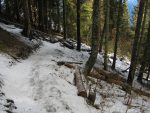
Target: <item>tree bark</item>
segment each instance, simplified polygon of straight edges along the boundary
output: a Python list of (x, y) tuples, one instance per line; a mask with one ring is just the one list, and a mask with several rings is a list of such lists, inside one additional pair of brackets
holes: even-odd
[(110, 8), (110, 0), (107, 0), (106, 3), (106, 15), (105, 20), (106, 24), (105, 33), (106, 31), (105, 42), (105, 47), (104, 51), (105, 49), (104, 58), (104, 69), (107, 70), (108, 68), (108, 54), (107, 56), (108, 52), (108, 45), (109, 31), (109, 22)]
[(114, 55), (113, 60), (112, 69), (115, 69), (116, 65), (116, 61), (117, 53), (118, 46), (120, 31), (120, 24), (121, 20), (122, 8), (122, 0), (120, 0), (119, 3), (118, 15), (117, 20), (117, 24), (116, 35), (115, 42), (114, 51)]
[(77, 6), (76, 4), (77, 8), (77, 50), (80, 51), (81, 49), (81, 42), (80, 29), (80, 0), (77, 0)]
[(132, 85), (133, 79), (134, 81), (134, 76), (136, 68), (137, 57), (136, 59), (137, 56), (137, 52), (139, 41), (140, 36), (141, 24), (143, 16), (143, 12), (144, 8), (145, 0), (140, 0), (140, 2), (138, 16), (136, 27), (134, 41), (132, 51), (131, 61), (130, 68), (127, 81), (128, 84)]
[(106, 24), (104, 23), (103, 29), (101, 37), (100, 42), (99, 52), (102, 52), (103, 41), (105, 36), (105, 30)]
[(6, 8), (6, 10), (7, 20), (10, 16), (10, 6), (9, 2), (11, 2), (9, 0), (5, 0)]
[(2, 12), (1, 11), (2, 7), (1, 0), (0, 1), (0, 16)]
[(28, 4), (28, 0), (24, 0), (23, 2), (24, 16), (24, 24), (23, 35), (27, 37), (30, 37), (31, 33), (31, 27), (30, 16)]
[(65, 41), (67, 37), (66, 32), (66, 4), (65, 0), (63, 0), (63, 34)]
[(59, 34), (61, 30), (60, 27), (60, 16), (61, 18), (60, 13), (60, 0), (58, 0), (56, 1), (57, 7), (57, 31)]
[(148, 50), (150, 46), (150, 23), (149, 21), (149, 25), (147, 38), (145, 47), (144, 52), (144, 56), (143, 54), (141, 66), (138, 77), (138, 81), (141, 82), (142, 82), (143, 75), (146, 65), (147, 60), (148, 58), (147, 59), (148, 54)]
[(43, 30), (44, 20), (43, 12), (44, 14), (43, 9), (43, 0), (38, 0), (38, 10), (39, 22), (39, 26), (38, 26), (40, 30)]
[[(139, 55), (141, 49), (141, 45), (143, 41), (146, 41), (142, 38), (144, 38), (144, 33), (146, 21), (147, 17), (148, 5), (148, 0), (146, 0), (145, 5), (144, 18), (142, 24), (141, 32), (138, 46), (137, 53), (137, 59), (138, 61), (140, 56)], [(140, 62), (135, 62), (138, 63)]]
[(85, 65), (84, 71), (84, 75), (88, 76), (86, 75), (90, 74), (90, 72), (96, 61), (99, 47), (99, 43), (100, 31), (100, 8), (101, 0), (94, 0), (93, 7), (93, 15), (92, 30), (92, 43), (91, 50), (91, 54), (88, 60)]
[(43, 11), (44, 9), (43, 13), (44, 11), (44, 31), (47, 32), (48, 32), (48, 0), (44, 0), (43, 7), (44, 5), (43, 9), (44, 7)]
[(31, 8), (32, 4), (32, 0), (28, 0), (28, 4), (30, 17), (30, 21), (33, 26), (33, 22), (32, 13), (32, 6)]
[(18, 0), (15, 0), (16, 4), (15, 2), (14, 10), (15, 12), (14, 13), (16, 14), (16, 18), (17, 22), (21, 23), (20, 22), (20, 18), (19, 11), (19, 5)]
[(146, 80), (148, 80), (150, 75), (150, 65), (149, 63), (148, 71), (147, 75)]

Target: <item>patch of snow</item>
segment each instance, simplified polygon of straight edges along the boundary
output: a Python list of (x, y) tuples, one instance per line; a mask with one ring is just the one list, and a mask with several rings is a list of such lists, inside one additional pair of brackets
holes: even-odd
[[(43, 41), (43, 44), (41, 48), (27, 59), (23, 60), (19, 63), (15, 61), (8, 56), (0, 53), (0, 74), (2, 75), (4, 82), (3, 90), (6, 94), (6, 96), (14, 100), (17, 107), (18, 108), (12, 112), (17, 113), (103, 113), (125, 113), (126, 110), (129, 113), (140, 113), (142, 109), (146, 113), (150, 113), (150, 100), (144, 97), (136, 95), (133, 95), (132, 99), (131, 108), (130, 105), (125, 105), (126, 101), (129, 98), (124, 91), (121, 90), (119, 86), (109, 84), (101, 80), (97, 89), (98, 93), (100, 94), (96, 103), (98, 105), (99, 102), (99, 110), (87, 104), (86, 100), (84, 98), (77, 96), (77, 89), (74, 85), (74, 70), (68, 68), (64, 66), (58, 66), (57, 63), (59, 61), (64, 61), (83, 62), (83, 66), (87, 60), (89, 56), (89, 52), (80, 52), (63, 47), (61, 47), (59, 43), (52, 44), (47, 42)], [(18, 30), (13, 26), (4, 25), (0, 22), (0, 27), (5, 28), (10, 32), (15, 32), (19, 34), (21, 31)], [(119, 70), (125, 70), (129, 65), (121, 61), (117, 57), (117, 65), (116, 65)], [(98, 57), (96, 65), (100, 66), (103, 62), (103, 54), (98, 54)], [(2, 109), (0, 105), (0, 109), (3, 113), (3, 107)], [(83, 47), (88, 48), (87, 45)], [(25, 38), (20, 35), (20, 37)]]

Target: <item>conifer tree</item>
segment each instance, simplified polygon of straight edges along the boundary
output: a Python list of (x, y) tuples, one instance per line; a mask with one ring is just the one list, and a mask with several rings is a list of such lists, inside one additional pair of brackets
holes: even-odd
[(104, 40), (105, 44), (105, 45), (104, 49), (105, 47), (104, 51), (105, 49), (104, 58), (104, 69), (107, 70), (108, 68), (108, 39), (110, 35), (109, 34), (109, 23), (110, 9), (110, 0), (106, 0), (106, 9), (105, 22), (106, 25), (105, 30), (106, 35), (105, 36), (105, 42)]
[(122, 8), (122, 0), (119, 1), (118, 12), (117, 22), (116, 35), (115, 40), (114, 51), (114, 55), (113, 60), (112, 69), (115, 69), (116, 63), (117, 51), (118, 47), (118, 43), (120, 35), (120, 24), (121, 20)]
[(100, 29), (100, 25), (99, 27), (100, 23), (100, 8), (101, 0), (94, 0), (93, 7), (93, 14), (92, 29), (92, 38), (91, 36), (92, 40), (92, 48), (91, 46), (92, 51), (90, 56), (88, 60), (85, 65), (84, 72), (85, 75), (87, 76), (90, 72), (94, 65), (96, 61), (98, 52), (99, 45)]
[(80, 0), (77, 0), (77, 50), (80, 51), (81, 47), (81, 42), (80, 29)]
[(141, 24), (143, 16), (144, 8), (145, 0), (140, 0), (139, 9), (137, 22), (136, 27), (134, 40), (133, 45), (132, 52), (131, 61), (130, 68), (127, 81), (128, 83), (128, 84), (132, 85), (133, 79), (134, 81), (134, 76), (136, 67), (137, 57), (137, 52), (139, 40), (140, 36)]
[(127, 0), (124, 0), (123, 5), (123, 11), (121, 21), (121, 31), (120, 31), (122, 35), (122, 37), (128, 37), (128, 35), (130, 31), (130, 20), (128, 7)]

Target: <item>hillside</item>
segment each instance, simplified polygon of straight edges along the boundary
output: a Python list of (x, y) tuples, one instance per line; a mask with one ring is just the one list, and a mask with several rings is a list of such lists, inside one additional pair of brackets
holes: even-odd
[[(29, 41), (29, 39), (22, 36), (19, 29), (11, 25), (6, 25), (0, 22), (0, 27), (10, 33), (18, 34), (20, 40), (25, 44), (29, 42), (33, 44), (41, 43), (40, 48), (32, 53), (28, 58), (24, 59), (18, 59), (17, 61), (10, 56), (4, 53), (0, 53), (0, 76), (4, 83), (1, 90), (6, 95), (0, 96), (1, 101), (0, 102), (0, 113), (126, 113), (150, 113), (150, 99), (147, 97), (139, 95), (134, 92), (130, 95), (123, 91), (121, 87), (117, 85), (108, 83), (106, 81), (100, 80), (96, 83), (97, 79), (92, 78), (91, 85), (92, 87), (97, 89), (97, 94), (95, 104), (91, 105), (87, 100), (88, 99), (78, 96), (77, 95), (77, 89), (74, 83), (74, 76), (75, 68), (69, 68), (63, 65), (60, 66), (56, 63), (59, 61), (76, 62), (80, 62), (84, 63), (78, 66), (83, 67), (89, 56), (89, 52), (83, 51), (79, 52), (73, 49), (69, 49), (63, 46), (62, 46), (60, 42), (54, 43), (50, 43), (42, 40), (40, 41), (35, 40)], [(117, 58), (117, 63), (116, 67), (119, 72), (129, 67), (130, 62), (126, 59), (122, 60), (119, 58)], [(103, 53), (98, 54), (98, 58), (95, 67), (101, 67), (103, 62)], [(6, 108), (7, 102), (7, 97), (14, 101), (14, 104)], [(128, 71), (122, 75), (125, 78), (127, 78)], [(89, 47), (82, 43), (82, 48), (89, 48)], [(109, 64), (111, 66), (111, 55), (110, 53)], [(134, 85), (141, 87), (138, 83), (135, 82)], [(143, 90), (150, 91), (145, 86)], [(131, 102), (127, 102), (131, 99)], [(77, 66), (75, 63), (74, 66)]]

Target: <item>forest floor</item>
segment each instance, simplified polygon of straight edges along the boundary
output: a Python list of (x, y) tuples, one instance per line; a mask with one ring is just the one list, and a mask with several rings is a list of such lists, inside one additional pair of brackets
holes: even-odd
[[(21, 29), (17, 28), (12, 25), (6, 25), (0, 22), (0, 27), (5, 30), (15, 35), (16, 36), (9, 39), (18, 37), (20, 37), (16, 39), (31, 47), (35, 45), (41, 45), (40, 48), (33, 52), (28, 58), (24, 59), (15, 59), (5, 53), (0, 52), (0, 79), (4, 84), (0, 90), (0, 113), (150, 113), (150, 99), (147, 97), (139, 95), (135, 93), (131, 95), (126, 94), (126, 92), (121, 89), (121, 87), (114, 84), (110, 84), (104, 81), (100, 81), (97, 87), (98, 94), (97, 99), (95, 104), (98, 106), (98, 109), (88, 103), (84, 98), (77, 96), (77, 89), (74, 83), (74, 74), (75, 70), (62, 65), (62, 66), (57, 65), (57, 61), (78, 62), (82, 62), (83, 64), (79, 66), (83, 67), (89, 56), (89, 53), (87, 52), (72, 50), (62, 46), (59, 42), (54, 44), (44, 41), (34, 40), (30, 41), (26, 38), (21, 35)], [(129, 67), (130, 62), (125, 58), (121, 61), (118, 57), (117, 62), (117, 70), (119, 71), (124, 70)], [(103, 63), (103, 54), (99, 54), (97, 61), (95, 65), (100, 67)], [(82, 44), (82, 48), (89, 48), (87, 45)], [(111, 65), (111, 58), (112, 54), (110, 54), (109, 65)], [(142, 89), (148, 92), (150, 90), (145, 87)], [(124, 78), (128, 77), (127, 76), (128, 72), (124, 73)], [(131, 96), (132, 102), (128, 104), (128, 101)], [(134, 85), (141, 87), (138, 83), (135, 82)], [(15, 103), (10, 105), (10, 99)]]

